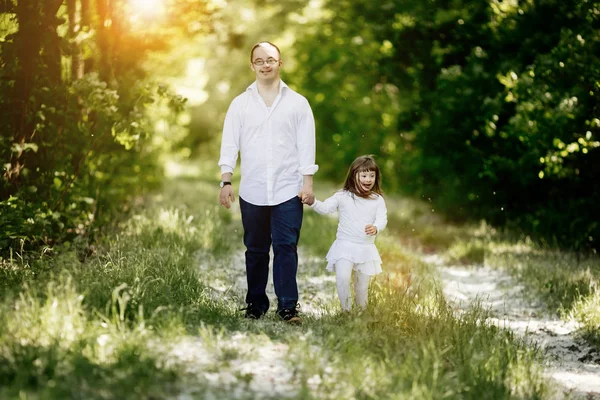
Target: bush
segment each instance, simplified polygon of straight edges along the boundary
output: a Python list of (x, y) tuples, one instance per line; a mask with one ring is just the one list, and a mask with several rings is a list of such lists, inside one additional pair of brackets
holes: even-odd
[[(67, 241), (78, 235), (93, 237), (97, 230), (109, 223), (120, 213), (126, 212), (134, 197), (154, 187), (160, 182), (161, 174), (158, 164), (158, 149), (152, 148), (150, 120), (145, 111), (147, 105), (167, 99), (175, 110), (182, 106), (181, 100), (175, 99), (165, 89), (139, 85), (131, 89), (136, 95), (135, 106), (120, 103), (119, 95), (98, 78), (97, 74), (88, 74), (82, 79), (56, 89), (60, 93), (50, 93), (42, 88), (36, 93), (41, 104), (35, 118), (38, 139), (27, 145), (25, 149), (0, 150), (0, 155), (7, 161), (15, 151), (26, 151), (18, 179), (13, 182), (3, 180), (1, 190), (8, 198), (0, 200), (0, 222), (4, 228), (0, 233), (0, 248), (4, 252), (21, 245), (21, 240), (28, 247)], [(60, 102), (60, 97), (67, 98), (66, 102)]]

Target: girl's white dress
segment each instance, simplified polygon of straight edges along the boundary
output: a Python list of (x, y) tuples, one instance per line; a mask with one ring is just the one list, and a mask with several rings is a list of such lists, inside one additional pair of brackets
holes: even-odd
[(339, 211), (339, 220), (336, 239), (329, 250), (326, 257), (328, 262), (327, 271), (335, 271), (335, 263), (341, 259), (346, 259), (354, 263), (354, 269), (366, 275), (375, 275), (382, 272), (380, 255), (374, 243), (376, 235), (366, 235), (365, 230), (366, 224), (373, 224), (377, 229), (378, 234), (387, 226), (387, 209), (383, 197), (376, 194), (367, 199), (355, 195), (350, 192), (342, 190), (337, 192), (329, 198), (322, 202), (317, 200), (311, 206), (317, 213), (326, 214)]

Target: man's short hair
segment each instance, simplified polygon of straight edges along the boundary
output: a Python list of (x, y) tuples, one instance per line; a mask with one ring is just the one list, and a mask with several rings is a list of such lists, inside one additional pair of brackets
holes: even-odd
[(253, 54), (255, 49), (259, 47), (267, 46), (271, 46), (276, 49), (278, 53), (280, 58), (281, 58), (281, 52), (279, 48), (274, 43), (267, 41), (263, 41), (259, 42), (252, 47), (250, 55), (250, 60), (252, 64), (253, 60)]

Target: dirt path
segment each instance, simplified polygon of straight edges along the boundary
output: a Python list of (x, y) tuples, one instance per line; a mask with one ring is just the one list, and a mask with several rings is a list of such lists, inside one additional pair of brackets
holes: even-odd
[[(548, 355), (546, 374), (557, 383), (559, 390), (555, 398), (560, 399), (569, 393), (573, 398), (600, 399), (600, 354), (574, 336), (579, 325), (547, 315), (542, 305), (525, 300), (521, 287), (505, 272), (484, 266), (476, 267), (452, 266), (445, 265), (439, 256), (429, 256), (424, 261), (436, 265), (441, 277), (446, 297), (456, 305), (457, 310), (468, 307), (473, 301), (480, 300), (483, 305), (491, 310), (490, 322), (513, 331), (525, 339), (542, 347)], [(279, 398), (292, 397), (297, 394), (297, 389), (289, 383), (294, 380), (290, 373), (287, 346), (264, 337), (261, 343), (255, 343), (241, 331), (232, 338), (218, 340), (217, 350), (207, 348), (203, 338), (195, 337), (174, 347), (174, 357), (187, 364), (189, 373), (203, 383), (203, 395), (214, 395), (217, 399), (224, 389), (234, 398)], [(334, 276), (325, 272), (323, 259), (310, 259), (300, 251), (298, 282), (301, 293), (301, 310), (306, 315), (318, 316), (336, 298)], [(207, 282), (212, 289), (214, 296), (243, 305), (246, 283), (243, 251), (239, 250), (228, 260), (227, 265), (217, 266), (199, 260), (199, 270), (208, 278)], [(236, 353), (239, 363), (219, 363), (219, 359), (224, 357), (223, 350)], [(199, 393), (192, 390), (182, 393), (179, 399), (184, 400), (195, 397)], [(270, 280), (267, 293), (273, 303), (277, 300)], [(274, 317), (252, 323), (267, 324), (279, 324)], [(216, 364), (220, 364), (218, 369), (210, 368)], [(259, 355), (256, 351), (257, 347), (262, 349)]]
[[(178, 400), (189, 400), (197, 398), (204, 398), (261, 399), (279, 399), (298, 396), (299, 387), (295, 383), (294, 370), (287, 345), (270, 339), (265, 335), (249, 335), (243, 331), (229, 336), (225, 335), (207, 340), (201, 336), (188, 337), (182, 342), (173, 344), (170, 352), (173, 362), (183, 365), (186, 372), (195, 379), (182, 385)], [(323, 313), (324, 308), (335, 296), (334, 276), (325, 272), (325, 264), (322, 260), (307, 257), (300, 248), (298, 282), (300, 292), (301, 310), (303, 314), (317, 317)], [(199, 259), (199, 268), (201, 275), (207, 278), (206, 284), (211, 288), (213, 296), (221, 301), (225, 299), (242, 307), (247, 288), (244, 257), (244, 251), (238, 250), (227, 261), (227, 265), (217, 267), (213, 264)], [(259, 321), (246, 320), (248, 324), (255, 324), (269, 325), (271, 329), (283, 326), (274, 313), (276, 306), (276, 298), (270, 278), (266, 292), (271, 302), (271, 308), (267, 316)], [(234, 362), (227, 358), (236, 358)], [(239, 311), (240, 319), (243, 311)]]
[(453, 302), (459, 310), (467, 306), (476, 300), (480, 300), (483, 306), (490, 309), (492, 316), (489, 321), (500, 327), (504, 327), (513, 331), (520, 336), (544, 349), (547, 355), (546, 374), (557, 383), (564, 393), (558, 394), (556, 398), (562, 398), (566, 392), (575, 398), (592, 399), (600, 399), (600, 353), (576, 337), (577, 323), (573, 321), (563, 321), (545, 312), (541, 304), (526, 300), (522, 293), (523, 288), (507, 272), (483, 266), (478, 267), (446, 266), (438, 256), (430, 256), (425, 261), (437, 265), (443, 285), (444, 292), (448, 300)]

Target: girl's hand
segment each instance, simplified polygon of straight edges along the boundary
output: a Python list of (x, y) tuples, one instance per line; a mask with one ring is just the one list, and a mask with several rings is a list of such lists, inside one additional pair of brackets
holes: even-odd
[(374, 225), (370, 224), (367, 224), (365, 228), (365, 233), (368, 235), (376, 235), (377, 233), (377, 229)]

